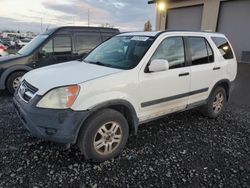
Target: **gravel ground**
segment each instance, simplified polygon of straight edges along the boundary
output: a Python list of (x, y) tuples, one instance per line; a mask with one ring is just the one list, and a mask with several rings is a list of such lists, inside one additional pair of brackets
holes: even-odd
[(162, 119), (140, 126), (138, 136), (131, 136), (125, 149), (118, 158), (99, 164), (90, 163), (84, 160), (79, 151), (75, 146), (68, 150), (64, 151), (59, 149), (55, 144), (37, 139), (31, 136), (22, 126), (14, 111), (11, 98), (4, 93), (0, 98), (0, 155), (1, 159), (0, 164), (0, 187), (109, 187), (185, 187), (250, 187), (250, 106), (241, 106), (240, 108), (232, 106), (228, 106), (225, 113), (216, 120), (211, 120), (204, 117), (196, 110), (170, 115)]

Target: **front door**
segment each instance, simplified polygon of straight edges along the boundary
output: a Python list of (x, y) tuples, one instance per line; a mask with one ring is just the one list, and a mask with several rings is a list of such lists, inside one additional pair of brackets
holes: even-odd
[(144, 72), (144, 70), (141, 71), (139, 76), (140, 88), (140, 118), (139, 116), (140, 121), (151, 119), (176, 111), (185, 109), (187, 105), (190, 86), (190, 68), (191, 67), (187, 66), (185, 54), (184, 42), (183, 37), (175, 36), (177, 37), (170, 37), (163, 39), (155, 52), (151, 58), (150, 61), (157, 59), (163, 59), (168, 60), (169, 64), (169, 70), (158, 72)]
[(69, 35), (57, 35), (48, 41), (39, 51), (37, 56), (36, 67), (41, 67), (55, 64), (70, 61), (76, 59), (73, 54), (72, 51), (72, 37)]

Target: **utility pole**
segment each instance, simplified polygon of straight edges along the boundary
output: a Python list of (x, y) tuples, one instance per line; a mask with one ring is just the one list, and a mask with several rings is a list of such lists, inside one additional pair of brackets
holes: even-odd
[(76, 16), (73, 16), (73, 24), (75, 27), (76, 23)]
[(88, 26), (90, 26), (90, 10), (88, 8)]
[(43, 18), (41, 16), (41, 32), (43, 32)]

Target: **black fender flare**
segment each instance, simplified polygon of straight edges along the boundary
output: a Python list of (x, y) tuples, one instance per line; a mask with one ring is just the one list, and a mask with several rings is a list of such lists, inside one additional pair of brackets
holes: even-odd
[(231, 87), (231, 82), (227, 79), (221, 79), (223, 80), (218, 80), (220, 81), (216, 82), (211, 91), (209, 96), (210, 98), (210, 96), (214, 90), (214, 89), (220, 85), (227, 84), (225, 85), (229, 88), (226, 89), (227, 99), (228, 101), (229, 99)]
[(139, 118), (138, 117), (135, 109), (131, 103), (126, 100), (122, 99), (115, 99), (117, 100), (113, 100), (107, 101), (103, 103), (97, 105), (91, 109), (89, 110), (93, 113), (101, 109), (107, 108), (111, 108), (115, 106), (122, 106), (126, 107), (129, 111), (132, 119), (131, 123), (130, 121), (132, 127), (131, 127), (134, 134), (136, 134), (138, 129), (139, 122)]
[(102, 109), (108, 108), (115, 109), (114, 107), (117, 106), (122, 106), (129, 110), (130, 114), (131, 120), (132, 121), (128, 122), (131, 129), (130, 131), (131, 133), (136, 135), (138, 130), (139, 123), (139, 119), (135, 110), (135, 109), (131, 103), (126, 100), (120, 99), (116, 99), (118, 100), (112, 100), (101, 103), (97, 105), (92, 108), (87, 110), (89, 113), (87, 117), (81, 122), (81, 124), (78, 129), (77, 132), (75, 140), (76, 143), (80, 129), (84, 126), (84, 122), (86, 122), (93, 114)]
[(2, 74), (0, 80), (0, 89), (5, 89), (5, 84), (8, 77), (8, 76), (14, 72), (19, 71), (23, 71), (27, 72), (33, 70), (32, 68), (26, 65), (15, 65), (13, 66), (12, 66), (6, 69)]

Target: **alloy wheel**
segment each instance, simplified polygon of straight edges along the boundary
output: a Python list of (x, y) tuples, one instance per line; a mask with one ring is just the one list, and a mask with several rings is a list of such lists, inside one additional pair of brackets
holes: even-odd
[(20, 83), (22, 77), (18, 77), (13, 80), (13, 84), (12, 84), (14, 89), (16, 90), (18, 87)]
[(222, 92), (218, 92), (220, 93), (217, 93), (214, 99), (213, 104), (213, 111), (217, 114), (222, 110), (224, 102), (224, 96)]
[(94, 145), (95, 151), (101, 155), (107, 155), (115, 151), (120, 144), (122, 139), (122, 132), (121, 125), (118, 123), (113, 121), (111, 122), (106, 123), (99, 128), (94, 138)]

